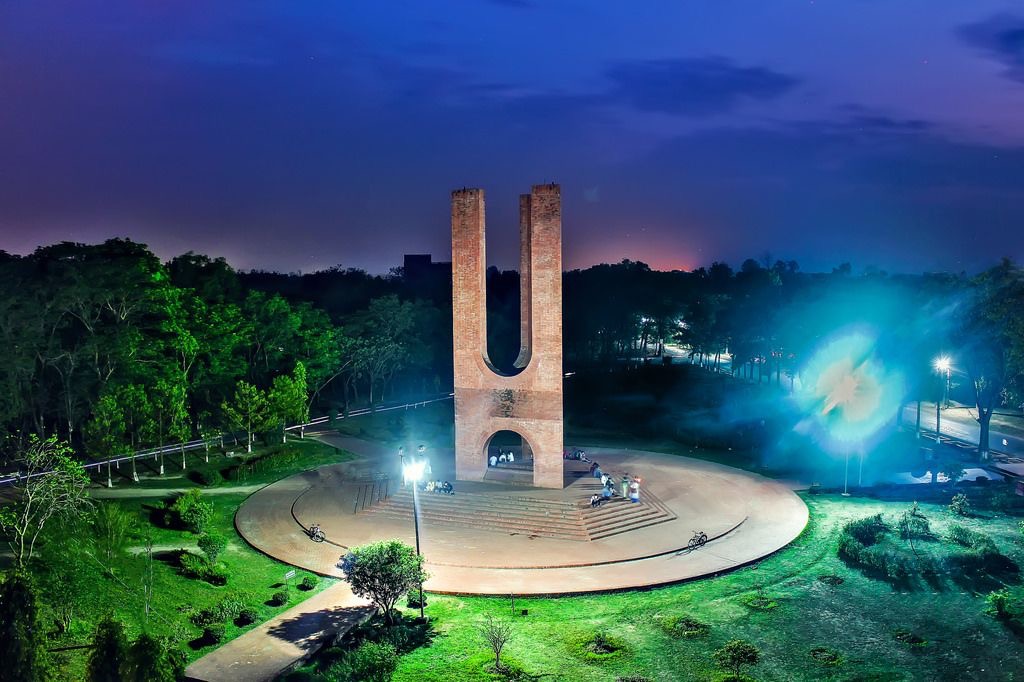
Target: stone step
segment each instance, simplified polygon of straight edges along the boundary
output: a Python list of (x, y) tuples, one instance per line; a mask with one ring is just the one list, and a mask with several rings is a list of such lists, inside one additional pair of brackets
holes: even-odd
[[(439, 495), (424, 493), (419, 496), (421, 512), (432, 511), (448, 511), (468, 515), (476, 514), (497, 518), (519, 518), (546, 522), (555, 519), (567, 520), (576, 523), (580, 522), (579, 510), (568, 504), (561, 504), (529, 499), (503, 498), (492, 498), (482, 495), (461, 494), (449, 495)], [(400, 507), (407, 513), (411, 513), (413, 498), (411, 493), (393, 495), (389, 500), (389, 504)]]
[[(581, 523), (558, 520), (549, 520), (545, 522), (511, 518), (500, 518), (484, 517), (477, 514), (468, 515), (463, 511), (452, 511), (426, 510), (421, 507), (421, 520), (442, 523), (451, 523), (466, 527), (502, 532), (587, 542), (588, 536)], [(373, 510), (373, 514), (395, 518), (408, 519), (410, 512), (409, 508), (402, 509), (388, 505), (380, 505)]]

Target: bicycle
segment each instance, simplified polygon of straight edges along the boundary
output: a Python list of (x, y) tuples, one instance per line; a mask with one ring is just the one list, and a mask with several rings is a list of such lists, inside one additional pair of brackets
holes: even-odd
[(702, 531), (694, 531), (693, 535), (688, 542), (688, 549), (692, 551), (693, 550), (702, 547), (707, 543), (708, 539), (707, 535)]
[(318, 526), (312, 526), (308, 532), (310, 539), (315, 542), (321, 543), (326, 540), (326, 536), (323, 530)]

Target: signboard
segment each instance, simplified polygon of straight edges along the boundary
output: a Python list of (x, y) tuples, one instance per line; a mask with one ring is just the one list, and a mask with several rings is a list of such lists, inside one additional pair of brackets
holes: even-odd
[(284, 575), (284, 579), (287, 581), (295, 577), (296, 573), (296, 571), (294, 570), (290, 570)]

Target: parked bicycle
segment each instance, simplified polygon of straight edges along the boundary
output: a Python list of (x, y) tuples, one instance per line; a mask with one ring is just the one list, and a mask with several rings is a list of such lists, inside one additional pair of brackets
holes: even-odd
[(315, 542), (324, 542), (326, 538), (325, 534), (318, 524), (312, 524), (308, 531), (309, 537)]
[(688, 549), (691, 550), (697, 549), (704, 546), (708, 540), (706, 533), (702, 531), (694, 531), (693, 535), (688, 542)]

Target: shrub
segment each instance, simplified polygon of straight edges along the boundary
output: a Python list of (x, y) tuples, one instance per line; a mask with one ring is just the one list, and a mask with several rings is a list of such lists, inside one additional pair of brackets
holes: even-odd
[(947, 535), (948, 539), (957, 544), (981, 552), (998, 553), (996, 546), (990, 537), (982, 533), (973, 530), (959, 524), (951, 524), (947, 531)]
[(190, 619), (193, 624), (197, 627), (202, 628), (219, 623), (222, 623), (224, 619), (221, 613), (216, 607), (203, 609), (193, 614)]
[(220, 643), (224, 639), (225, 631), (225, 626), (219, 622), (205, 627), (203, 637), (205, 641), (214, 644)]
[(989, 613), (1000, 619), (1008, 619), (1011, 615), (1011, 597), (1009, 591), (1005, 588), (991, 593), (986, 597)]
[(959, 493), (954, 495), (949, 505), (949, 511), (955, 515), (963, 517), (969, 516), (971, 512), (971, 505), (965, 493)]
[(214, 585), (223, 585), (227, 583), (229, 572), (222, 564), (212, 564), (204, 557), (185, 551), (180, 554), (179, 559), (183, 575), (202, 580)]
[(604, 631), (597, 631), (592, 634), (581, 642), (580, 648), (584, 659), (595, 661), (600, 661), (618, 656), (626, 647), (625, 642), (617, 637)]
[(200, 550), (204, 553), (211, 564), (215, 564), (217, 559), (227, 546), (227, 539), (219, 533), (213, 532), (208, 532), (199, 537), (198, 544)]
[(834, 650), (827, 647), (813, 647), (809, 653), (811, 658), (820, 663), (831, 666), (836, 666), (841, 664), (843, 659), (839, 653)]
[(899, 629), (894, 632), (894, 638), (899, 642), (913, 646), (923, 647), (927, 645), (927, 640), (914, 633), (904, 629)]
[(756, 646), (743, 640), (736, 639), (729, 642), (714, 653), (714, 657), (719, 666), (731, 672), (735, 677), (739, 677), (743, 666), (756, 665), (760, 659), (760, 653)]
[(818, 576), (818, 581), (830, 586), (837, 586), (843, 584), (844, 580), (842, 577), (836, 575), (830, 574), (823, 574)]
[(195, 470), (189, 474), (189, 478), (199, 484), (207, 487), (219, 485), (224, 482), (225, 478), (220, 470), (215, 469), (205, 470)]
[(245, 604), (249, 601), (250, 596), (239, 592), (231, 592), (224, 597), (216, 607), (222, 621), (236, 619), (245, 608)]
[(710, 625), (687, 616), (664, 616), (656, 618), (656, 621), (663, 630), (671, 636), (676, 637), (691, 638), (700, 637), (706, 635), (710, 632)]
[(197, 534), (201, 533), (212, 518), (213, 512), (213, 505), (203, 499), (201, 490), (192, 488), (177, 498), (171, 507), (171, 512), (175, 515), (181, 526)]
[(252, 624), (258, 620), (258, 613), (255, 609), (246, 607), (240, 610), (236, 619), (236, 625), (242, 626)]
[(271, 598), (271, 604), (274, 606), (282, 606), (288, 603), (289, 599), (289, 594), (286, 590), (282, 590), (274, 593)]
[(889, 530), (889, 526), (884, 522), (881, 513), (861, 519), (852, 521), (844, 525), (842, 532), (851, 536), (864, 546), (870, 546), (874, 544)]
[(398, 658), (396, 650), (390, 644), (370, 641), (364, 641), (355, 649), (345, 654), (341, 660), (334, 664), (326, 671), (325, 676), (330, 682), (386, 682), (390, 680), (398, 664)]
[(300, 584), (300, 588), (304, 590), (309, 591), (315, 589), (318, 583), (318, 579), (314, 576), (310, 575), (306, 575), (303, 579)]

